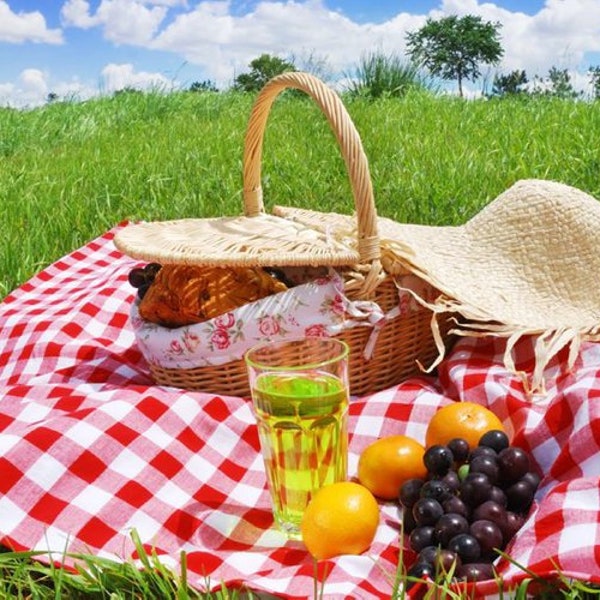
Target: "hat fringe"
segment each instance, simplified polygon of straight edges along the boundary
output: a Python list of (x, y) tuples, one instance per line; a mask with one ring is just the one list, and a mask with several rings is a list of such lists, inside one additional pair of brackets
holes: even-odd
[[(600, 342), (600, 325), (581, 329), (565, 328), (541, 330), (520, 325), (494, 322), (478, 308), (457, 301), (442, 294), (433, 302), (428, 302), (411, 289), (402, 288), (409, 292), (419, 303), (432, 311), (431, 328), (438, 352), (437, 358), (428, 366), (419, 365), (422, 370), (428, 373), (438, 366), (445, 356), (446, 349), (440, 331), (438, 319), (440, 314), (459, 313), (462, 319), (453, 318), (456, 326), (450, 329), (449, 334), (459, 336), (480, 338), (493, 336), (507, 338), (503, 361), (507, 370), (520, 377), (527, 396), (532, 399), (536, 396), (543, 396), (546, 392), (544, 372), (551, 361), (565, 347), (569, 348), (567, 363), (567, 370), (572, 371), (583, 341)], [(518, 341), (527, 336), (535, 336), (534, 353), (535, 366), (531, 374), (519, 370), (515, 367), (513, 350)]]

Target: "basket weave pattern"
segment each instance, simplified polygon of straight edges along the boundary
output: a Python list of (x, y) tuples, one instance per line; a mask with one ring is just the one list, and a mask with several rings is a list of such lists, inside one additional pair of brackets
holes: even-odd
[[(275, 77), (260, 92), (253, 106), (246, 132), (243, 162), (243, 187), (244, 215), (249, 219), (265, 217), (261, 181), (261, 165), (264, 131), (271, 106), (279, 93), (289, 88), (299, 89), (306, 93), (318, 104), (332, 128), (344, 158), (353, 193), (356, 216), (355, 244), (360, 262), (339, 269), (344, 278), (345, 292), (349, 299), (375, 301), (386, 314), (398, 306), (398, 290), (394, 279), (384, 271), (380, 259), (380, 241), (378, 233), (378, 223), (368, 162), (358, 133), (338, 95), (316, 78), (306, 73), (292, 72)], [(351, 394), (364, 395), (392, 386), (421, 371), (419, 363), (426, 366), (432, 363), (440, 353), (432, 334), (432, 312), (423, 306), (407, 314), (402, 314), (388, 320), (380, 330), (369, 358), (365, 358), (365, 350), (372, 333), (372, 327), (354, 327), (336, 336), (350, 346), (350, 376)], [(240, 359), (220, 366), (206, 366), (189, 369), (165, 368), (155, 364), (150, 365), (152, 376), (158, 384), (227, 395), (246, 396), (250, 393), (244, 361)], [(442, 338), (446, 339), (447, 326), (441, 325)], [(328, 264), (321, 255), (319, 264)]]

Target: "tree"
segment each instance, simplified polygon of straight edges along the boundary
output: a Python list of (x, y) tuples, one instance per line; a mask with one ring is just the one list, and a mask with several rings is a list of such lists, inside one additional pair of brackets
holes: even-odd
[(561, 70), (554, 66), (553, 65), (549, 71), (549, 80), (551, 84), (552, 95), (565, 99), (576, 98), (579, 94), (574, 88), (571, 82), (571, 77), (567, 69), (563, 69)]
[(210, 80), (204, 80), (201, 82), (195, 81), (189, 86), (189, 91), (198, 93), (209, 92), (218, 92), (216, 85)]
[(259, 91), (272, 78), (282, 73), (292, 71), (296, 71), (296, 67), (292, 62), (267, 54), (263, 54), (249, 63), (251, 70), (249, 73), (243, 73), (237, 76), (234, 81), (234, 89), (242, 91), (252, 92)]
[(592, 92), (594, 100), (600, 100), (600, 66), (594, 66), (589, 68), (588, 73), (590, 77), (590, 82), (592, 86)]
[(515, 70), (506, 75), (496, 75), (493, 82), (492, 92), (492, 96), (512, 96), (525, 93), (526, 91), (523, 87), (527, 85), (528, 79), (524, 70)]
[(575, 99), (581, 94), (575, 90), (571, 82), (571, 77), (567, 69), (559, 69), (553, 65), (549, 70), (547, 79), (537, 78), (536, 85), (534, 89), (534, 94), (538, 95), (549, 96), (565, 99)]
[(407, 51), (412, 60), (417, 64), (429, 70), (432, 75), (441, 77), (446, 80), (457, 80), (459, 95), (463, 97), (463, 80), (475, 81), (480, 75), (480, 64), (494, 65), (498, 63), (504, 52), (499, 40), (500, 23), (483, 22), (481, 16), (467, 15), (460, 18), (454, 15), (437, 20), (427, 19), (426, 24), (419, 30), (407, 33)]

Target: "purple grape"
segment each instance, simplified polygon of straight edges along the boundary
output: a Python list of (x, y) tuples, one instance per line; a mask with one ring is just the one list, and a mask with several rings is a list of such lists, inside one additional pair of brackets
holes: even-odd
[[(435, 578), (435, 568), (431, 564), (424, 562), (417, 562), (408, 569), (407, 573), (407, 577), (422, 580), (429, 580), (433, 581)], [(416, 584), (419, 582), (412, 580), (408, 580), (406, 586), (407, 591)]]
[(434, 527), (436, 538), (442, 547), (447, 547), (450, 540), (460, 533), (467, 533), (469, 529), (469, 522), (464, 516), (457, 513), (445, 513), (437, 521)]
[(150, 286), (150, 284), (144, 284), (137, 289), (137, 295), (140, 300), (144, 298)]
[(144, 270), (149, 281), (153, 281), (156, 276), (162, 267), (159, 263), (152, 262), (145, 265)]
[(471, 507), (475, 507), (485, 501), (488, 497), (492, 486), (487, 476), (482, 473), (469, 473), (461, 483), (459, 493), (461, 498), (465, 504)]
[(515, 446), (511, 446), (498, 453), (497, 460), (501, 480), (507, 483), (512, 483), (517, 481), (523, 477), (529, 470), (530, 466), (529, 455), (522, 449)]
[(489, 495), (488, 499), (493, 501), (502, 506), (506, 507), (507, 503), (506, 493), (498, 486), (492, 486)]
[(420, 526), (434, 525), (440, 517), (444, 514), (444, 510), (440, 503), (433, 498), (421, 498), (412, 506), (412, 511), (415, 522)]
[(496, 458), (497, 454), (495, 450), (488, 446), (477, 446), (471, 450), (468, 461), (471, 462), (475, 457), (482, 456), (486, 456), (492, 458)]
[(532, 484), (532, 485), (536, 491), (541, 481), (541, 480), (540, 476), (536, 473), (532, 471), (528, 471), (521, 479), (527, 481)]
[(424, 547), (418, 554), (415, 563), (425, 562), (435, 567), (435, 561), (440, 547), (432, 545)]
[(426, 562), (432, 565), (435, 571), (449, 572), (453, 565), (458, 566), (461, 564), (460, 558), (454, 553), (444, 548), (440, 548), (439, 546), (429, 546), (425, 548), (418, 554), (416, 562)]
[(417, 526), (412, 513), (412, 510), (408, 509), (404, 509), (402, 512), (402, 525), (405, 536), (406, 535), (410, 534)]
[(507, 511), (507, 516), (505, 525), (502, 529), (504, 543), (505, 547), (512, 539), (521, 528), (525, 520), (523, 516), (517, 513), (511, 511)]
[(146, 274), (143, 268), (137, 267), (130, 270), (128, 274), (128, 281), (131, 286), (135, 288), (139, 288), (144, 285), (148, 282)]
[(438, 479), (432, 479), (425, 482), (421, 488), (420, 493), (420, 498), (431, 498), (441, 502), (453, 494), (453, 492), (450, 488), (449, 485), (442, 480)]
[(454, 513), (459, 514), (463, 516), (468, 519), (471, 511), (465, 504), (458, 496), (451, 496), (442, 502), (442, 506), (446, 514), (447, 513)]
[(454, 493), (458, 491), (460, 484), (460, 480), (456, 471), (452, 470), (449, 470), (444, 477), (440, 480), (447, 484), (451, 492)]
[(492, 563), (475, 563), (463, 564), (456, 569), (455, 576), (458, 580), (463, 580), (469, 582), (473, 582), (484, 581), (494, 579), (494, 569)]
[(481, 437), (479, 441), (479, 446), (486, 446), (491, 448), (497, 453), (508, 447), (510, 443), (509, 439), (507, 435), (504, 431), (498, 430), (490, 430)]
[(491, 500), (487, 500), (480, 504), (473, 510), (472, 517), (472, 521), (483, 520), (488, 520), (493, 522), (498, 525), (501, 529), (506, 526), (507, 512), (505, 508), (499, 504)]
[(469, 528), (469, 533), (475, 537), (479, 543), (481, 552), (481, 558), (494, 559), (497, 554), (497, 550), (502, 550), (504, 545), (502, 531), (496, 523), (491, 521), (482, 519), (473, 521)]
[(507, 508), (511, 511), (524, 514), (528, 512), (534, 499), (535, 489), (530, 482), (524, 479), (521, 479), (505, 489), (505, 493), (507, 498)]
[(423, 479), (411, 478), (404, 482), (400, 489), (399, 496), (399, 500), (404, 507), (411, 508), (420, 497), (420, 491), (424, 483)]
[(448, 544), (448, 549), (457, 554), (461, 559), (462, 563), (471, 563), (476, 562), (480, 559), (481, 549), (479, 543), (475, 537), (468, 533), (460, 533), (451, 539)]
[(428, 472), (438, 477), (442, 477), (449, 471), (452, 466), (454, 461), (454, 457), (450, 449), (445, 446), (437, 444), (429, 447), (425, 452), (423, 457), (423, 461)]
[(498, 479), (499, 471), (495, 456), (493, 457), (479, 454), (472, 458), (469, 463), (469, 473), (484, 473), (488, 478), (491, 484), (494, 485)]
[(459, 464), (464, 462), (468, 459), (470, 451), (469, 445), (467, 441), (461, 438), (454, 438), (447, 443), (447, 447), (449, 448), (453, 455), (455, 463)]
[(418, 553), (426, 547), (429, 546), (436, 545), (436, 540), (433, 526), (422, 526), (414, 528), (409, 537), (409, 545), (412, 550)]

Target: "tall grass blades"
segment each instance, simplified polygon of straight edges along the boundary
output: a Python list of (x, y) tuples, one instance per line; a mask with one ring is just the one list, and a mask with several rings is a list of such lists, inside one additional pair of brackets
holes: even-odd
[(352, 95), (367, 97), (373, 99), (387, 97), (402, 97), (410, 91), (415, 89), (428, 90), (432, 89), (431, 80), (424, 76), (415, 65), (402, 59), (396, 55), (386, 55), (379, 52), (371, 52), (362, 56), (354, 73), (349, 74), (348, 92)]
[[(4, 228), (0, 244), (0, 299), (44, 267), (124, 220), (150, 220), (242, 214), (242, 159), (245, 130), (254, 98), (253, 94), (175, 92), (171, 94), (128, 92), (82, 103), (56, 102), (32, 111), (0, 110), (0, 217)], [(403, 222), (451, 225), (463, 223), (518, 179), (535, 177), (559, 180), (600, 197), (598, 149), (600, 145), (600, 103), (543, 98), (466, 101), (413, 88), (401, 98), (383, 97), (374, 100), (352, 94), (344, 95), (345, 104), (361, 136), (369, 161), (378, 213)], [(327, 122), (314, 102), (296, 95), (284, 95), (274, 104), (267, 124), (262, 169), (262, 180), (267, 208), (279, 204), (351, 213), (353, 202), (345, 165)]]

